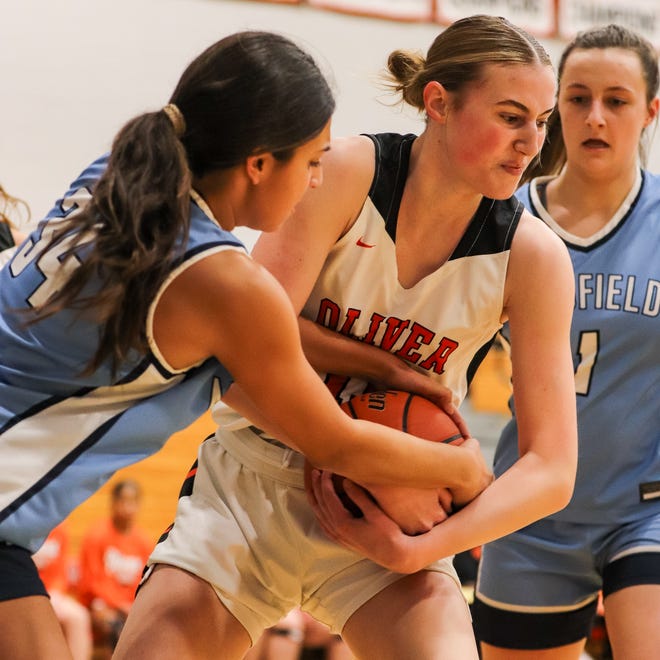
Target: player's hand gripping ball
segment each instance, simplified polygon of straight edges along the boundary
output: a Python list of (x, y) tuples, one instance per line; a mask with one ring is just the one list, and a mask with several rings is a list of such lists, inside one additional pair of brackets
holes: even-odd
[[(421, 396), (398, 390), (377, 391), (355, 396), (341, 404), (341, 408), (351, 417), (378, 423), (431, 441), (457, 445), (461, 444), (464, 439), (458, 427), (448, 414), (429, 400)], [(334, 473), (333, 478), (335, 490), (345, 506), (354, 516), (359, 517), (363, 514), (353, 501), (346, 494), (342, 485), (343, 477)]]

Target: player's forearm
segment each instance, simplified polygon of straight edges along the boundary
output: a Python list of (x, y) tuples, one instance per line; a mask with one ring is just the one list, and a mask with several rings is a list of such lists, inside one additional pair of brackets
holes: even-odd
[[(274, 438), (294, 449), (299, 450), (298, 446), (287, 436), (280, 426), (276, 425), (272, 420), (265, 417), (262, 413), (260, 407), (255, 404), (246, 394), (239, 384), (233, 383), (222, 398), (222, 403), (230, 407), (238, 415), (243, 417), (253, 425), (264, 431)], [(224, 429), (223, 418), (226, 414), (222, 415), (218, 415), (214, 407), (213, 412), (213, 419)]]
[[(358, 420), (351, 420), (352, 432), (345, 435), (336, 433), (337, 442), (334, 447), (324, 443), (315, 443), (314, 455), (307, 453), (313, 465), (322, 469), (338, 472), (369, 489), (374, 486), (398, 486), (416, 488), (431, 488), (444, 487), (468, 490), (474, 493), (481, 492), (491, 481), (492, 475), (476, 442), (457, 447), (403, 436), (400, 431)], [(378, 442), (374, 442), (374, 430), (377, 434)], [(415, 443), (414, 449), (409, 445)]]
[(338, 375), (359, 377), (371, 382), (387, 382), (387, 377), (398, 360), (395, 356), (374, 346), (369, 345), (328, 329), (307, 319), (300, 317), (299, 324), (302, 343), (306, 358), (316, 371), (330, 373)]
[(317, 372), (331, 373), (340, 376), (347, 376), (360, 378), (380, 389), (396, 389), (418, 394), (427, 398), (445, 410), (459, 427), (464, 436), (468, 436), (469, 432), (465, 423), (457, 408), (457, 402), (452, 391), (441, 385), (438, 381), (415, 369), (407, 362), (384, 350), (329, 330), (308, 320), (299, 318), (299, 323), (304, 351), (307, 359)]
[(560, 465), (545, 463), (534, 454), (526, 454), (468, 505), (426, 534), (415, 538), (411, 566), (413, 570), (418, 570), (441, 557), (452, 555), (478, 546), (511, 533), (535, 521), (554, 513), (567, 505), (573, 490), (574, 474)]

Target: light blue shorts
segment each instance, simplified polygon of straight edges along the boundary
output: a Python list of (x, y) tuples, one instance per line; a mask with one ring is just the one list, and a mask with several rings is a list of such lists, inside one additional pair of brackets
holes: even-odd
[[(629, 523), (615, 525), (587, 525), (554, 520), (550, 518), (539, 521), (511, 535), (490, 543), (484, 547), (478, 575), (476, 592), (481, 601), (496, 608), (525, 613), (549, 613), (575, 610), (596, 599), (599, 591), (603, 586), (603, 575), (608, 565), (621, 558), (642, 553), (658, 553), (657, 574), (660, 575), (660, 502), (640, 505), (649, 511), (647, 515)], [(650, 576), (651, 583), (655, 583), (657, 579)], [(612, 585), (610, 591), (616, 590), (616, 585)]]

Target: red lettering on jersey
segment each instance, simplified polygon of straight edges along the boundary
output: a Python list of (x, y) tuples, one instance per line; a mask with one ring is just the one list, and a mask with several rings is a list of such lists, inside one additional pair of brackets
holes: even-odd
[(332, 330), (337, 331), (339, 320), (340, 310), (339, 305), (326, 298), (320, 302), (319, 311), (315, 322)]
[(459, 343), (446, 337), (443, 337), (437, 349), (427, 358), (419, 364), (420, 367), (428, 370), (433, 369), (436, 374), (442, 374), (444, 370), (444, 365), (451, 354), (458, 346)]
[(432, 331), (415, 322), (412, 326), (408, 337), (402, 347), (394, 354), (414, 364), (418, 362), (422, 356), (417, 350), (423, 345), (429, 345), (433, 339), (435, 335)]
[[(437, 335), (431, 330), (420, 324), (409, 319), (402, 319), (395, 317), (387, 317), (375, 312), (371, 316), (368, 331), (361, 340), (365, 343), (378, 346), (409, 362), (429, 371), (433, 370), (438, 375), (444, 373), (444, 367), (449, 357), (459, 346), (458, 342), (447, 337), (442, 337), (436, 349), (427, 357), (423, 359), (423, 354), (418, 350), (425, 346), (431, 346)], [(339, 328), (341, 309), (338, 304), (328, 299), (323, 299), (320, 303), (316, 322), (336, 332), (355, 337), (352, 331), (363, 310), (349, 308), (344, 316), (340, 330)], [(326, 384), (336, 399), (350, 379), (329, 374)], [(376, 339), (384, 321), (385, 325), (382, 339)], [(393, 350), (397, 343), (401, 343), (400, 349)]]
[(408, 326), (410, 322), (409, 320), (403, 320), (393, 317), (389, 317), (386, 321), (387, 327), (380, 345), (385, 350), (391, 350)]
[(371, 317), (369, 329), (367, 333), (363, 339), (364, 342), (370, 344), (374, 344), (374, 340), (379, 328), (381, 323), (385, 320), (385, 317), (379, 314), (374, 312)]
[(340, 331), (343, 335), (351, 336), (351, 332), (356, 320), (360, 317), (361, 311), (353, 308), (349, 308), (347, 312), (345, 321)]

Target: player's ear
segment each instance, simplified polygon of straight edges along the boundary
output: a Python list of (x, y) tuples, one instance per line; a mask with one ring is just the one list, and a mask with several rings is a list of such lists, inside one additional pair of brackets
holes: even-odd
[(425, 109), (428, 118), (440, 122), (444, 122), (448, 113), (449, 105), (449, 99), (447, 90), (442, 84), (436, 81), (431, 81), (424, 86), (423, 94)]
[(648, 109), (647, 118), (644, 124), (645, 128), (650, 124), (657, 118), (660, 107), (660, 99), (656, 96), (649, 105)]
[(251, 182), (255, 185), (257, 185), (267, 177), (272, 169), (274, 157), (269, 153), (262, 153), (249, 156), (246, 161), (246, 172)]

